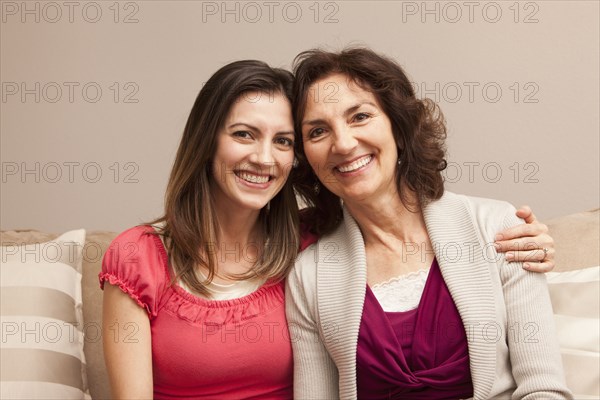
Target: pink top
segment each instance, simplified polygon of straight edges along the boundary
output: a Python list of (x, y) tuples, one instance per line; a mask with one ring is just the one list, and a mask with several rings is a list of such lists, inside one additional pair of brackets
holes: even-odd
[[(155, 230), (149, 226), (137, 226), (122, 233), (112, 242), (104, 257), (99, 277), (101, 288), (106, 281), (118, 286), (148, 312), (151, 326), (154, 385), (154, 398), (210, 398), (229, 399), (252, 398), (270, 399), (292, 398), (293, 363), (291, 346), (285, 313), (283, 282), (272, 285), (266, 284), (253, 293), (238, 299), (217, 301), (204, 299), (191, 294), (176, 284), (171, 285), (171, 274), (166, 251), (159, 237), (150, 233)], [(133, 330), (131, 339), (136, 338)]]

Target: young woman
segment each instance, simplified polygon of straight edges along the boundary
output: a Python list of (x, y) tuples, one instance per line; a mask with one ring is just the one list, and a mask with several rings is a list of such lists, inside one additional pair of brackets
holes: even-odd
[(367, 49), (351, 49), (337, 53), (313, 50), (299, 55), (295, 70), (294, 119), (302, 145), (298, 159), (305, 174), (298, 187), (312, 210), (312, 229), (321, 239), (301, 254), (287, 281), (287, 316), (294, 339), (294, 397), (301, 399), (443, 399), (476, 398), (562, 399), (573, 398), (564, 381), (551, 308), (544, 275), (531, 273), (493, 251), (494, 235), (500, 230), (520, 224), (511, 205), (503, 202), (445, 193), (441, 172), (445, 167), (445, 122), (434, 103), (417, 99), (409, 81), (398, 64)]
[[(168, 184), (164, 216), (151, 224), (131, 228), (116, 238), (105, 255), (100, 281), (104, 287), (103, 330), (105, 357), (114, 398), (292, 398), (292, 350), (285, 316), (283, 279), (292, 266), (300, 244), (296, 198), (289, 175), (294, 165), (294, 128), (291, 110), (292, 74), (257, 61), (240, 61), (225, 66), (213, 75), (199, 93), (188, 119)], [(533, 224), (505, 233), (507, 239), (534, 234), (542, 246), (552, 249), (551, 240), (528, 210), (523, 210)], [(517, 253), (517, 257), (527, 257), (529, 253)], [(537, 269), (545, 266), (535, 263)]]
[[(291, 74), (258, 61), (241, 61), (227, 65), (214, 74), (199, 93), (186, 125), (167, 188), (165, 216), (156, 221), (160, 226), (157, 230), (147, 225), (129, 229), (116, 238), (104, 259), (100, 279), (104, 286), (104, 348), (113, 397), (120, 398), (291, 398), (292, 357), (284, 311), (284, 290), (282, 282), (296, 255), (299, 244), (297, 206), (294, 192), (288, 177), (294, 161), (294, 135), (290, 104)], [(110, 331), (122, 328), (120, 336)]]

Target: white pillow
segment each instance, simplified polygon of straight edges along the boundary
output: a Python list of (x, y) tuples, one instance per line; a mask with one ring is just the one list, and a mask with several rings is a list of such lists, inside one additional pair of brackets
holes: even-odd
[(563, 272), (551, 272), (546, 274), (550, 293), (567, 384), (576, 399), (600, 399), (600, 266)]
[(0, 382), (0, 398), (21, 399), (43, 398), (48, 399), (88, 399), (85, 369), (81, 283), (82, 273), (82, 250), (85, 243), (85, 230), (81, 229), (67, 232), (50, 242), (30, 244), (4, 242), (0, 249), (0, 270), (1, 306), (0, 319), (2, 328)]

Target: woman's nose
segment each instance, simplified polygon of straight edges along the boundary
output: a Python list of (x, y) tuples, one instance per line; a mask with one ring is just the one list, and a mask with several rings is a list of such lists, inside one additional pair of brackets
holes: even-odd
[(253, 153), (251, 154), (250, 161), (257, 164), (267, 166), (275, 164), (275, 159), (273, 156), (273, 149), (271, 144), (267, 142), (263, 143), (257, 143), (256, 147)]
[(356, 147), (358, 143), (357, 139), (354, 136), (350, 129), (345, 127), (339, 128), (334, 132), (334, 140), (332, 150), (335, 153), (344, 154), (348, 154), (352, 152)]

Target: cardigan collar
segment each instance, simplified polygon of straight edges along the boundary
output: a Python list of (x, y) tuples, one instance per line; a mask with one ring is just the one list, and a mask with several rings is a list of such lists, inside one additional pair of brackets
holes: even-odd
[[(488, 332), (489, 327), (497, 329), (494, 291), (490, 277), (489, 260), (486, 259), (486, 244), (475, 225), (465, 197), (447, 191), (443, 197), (424, 208), (424, 217), (428, 233), (443, 277), (463, 322), (467, 335), (471, 372), (474, 389), (474, 399), (483, 399), (487, 398), (495, 379), (497, 336), (492, 332)], [(477, 300), (473, 301), (474, 293)]]
[[(443, 276), (461, 317), (467, 333), (471, 372), (474, 388), (474, 399), (485, 399), (494, 384), (496, 357), (495, 336), (490, 338), (486, 328), (491, 323), (496, 328), (494, 294), (489, 275), (489, 267), (485, 257), (485, 244), (474, 224), (464, 198), (447, 191), (441, 199), (431, 203), (424, 208), (424, 220)], [(340, 376), (340, 398), (356, 398), (356, 353), (359, 330), (366, 290), (366, 256), (364, 242), (360, 229), (345, 206), (343, 212), (344, 220), (334, 232), (321, 238), (317, 245), (317, 298), (319, 318), (323, 333), (324, 344), (338, 368)], [(477, 294), (477, 302), (471, 301), (473, 292)]]
[(317, 264), (317, 299), (319, 319), (323, 335), (324, 344), (338, 369), (340, 381), (348, 383), (340, 386), (340, 398), (347, 399), (357, 397), (356, 375), (356, 351), (358, 343), (358, 334), (366, 290), (366, 256), (362, 234), (357, 224), (344, 206), (343, 213), (343, 221), (335, 231), (319, 240), (317, 246), (318, 255)]

